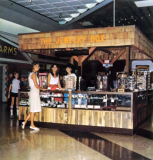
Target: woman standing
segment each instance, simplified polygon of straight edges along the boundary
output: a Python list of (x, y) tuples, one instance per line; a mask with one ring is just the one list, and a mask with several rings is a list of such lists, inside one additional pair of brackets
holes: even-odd
[(51, 87), (51, 90), (56, 90), (57, 88), (62, 89), (60, 83), (59, 77), (58, 68), (56, 64), (52, 64), (54, 65), (51, 65), (50, 72), (48, 75), (48, 87)]
[(77, 78), (75, 74), (73, 73), (72, 72), (73, 65), (69, 63), (68, 63), (66, 67), (66, 69), (67, 75), (63, 77), (65, 78), (65, 79), (69, 77), (73, 77), (73, 90), (76, 90), (76, 84)]
[[(52, 64), (54, 65), (51, 65), (50, 72), (48, 75), (48, 87), (52, 88), (50, 89), (52, 90), (56, 90), (57, 89), (62, 90), (62, 88), (60, 82), (58, 70), (58, 68), (56, 64)], [(54, 98), (54, 101), (57, 101), (55, 100), (59, 101), (63, 101), (63, 99), (61, 98)]]
[(44, 89), (39, 86), (39, 81), (37, 76), (36, 73), (37, 72), (39, 71), (40, 67), (38, 62), (34, 62), (33, 61), (32, 68), (33, 66), (32, 71), (29, 75), (28, 79), (29, 81), (29, 85), (31, 90), (30, 91), (29, 97), (30, 105), (30, 111), (27, 117), (23, 123), (22, 121), (22, 129), (24, 129), (26, 124), (29, 119), (31, 119), (31, 122), (30, 129), (37, 130), (39, 130), (39, 128), (37, 128), (34, 124), (34, 117), (36, 112), (41, 112), (41, 105), (40, 101), (39, 90), (43, 90), (44, 91), (48, 89)]

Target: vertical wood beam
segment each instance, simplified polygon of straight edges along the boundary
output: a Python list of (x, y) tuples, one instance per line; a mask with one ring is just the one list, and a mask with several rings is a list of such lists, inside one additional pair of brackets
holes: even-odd
[(78, 56), (78, 66), (80, 66), (81, 70), (81, 78), (82, 76), (82, 60), (81, 62), (82, 56)]
[(71, 124), (71, 115), (72, 101), (72, 91), (68, 91), (69, 95), (68, 108), (68, 124)]
[(130, 46), (126, 47), (126, 71), (129, 75), (130, 71), (130, 47), (128, 47)]

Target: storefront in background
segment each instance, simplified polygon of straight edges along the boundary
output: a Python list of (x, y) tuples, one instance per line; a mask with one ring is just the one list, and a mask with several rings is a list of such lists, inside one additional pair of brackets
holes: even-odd
[(29, 69), (30, 65), (32, 62), (31, 58), (25, 53), (18, 50), (18, 46), (15, 44), (11, 42), (11, 44), (8, 43), (11, 41), (5, 41), (0, 39), (0, 94), (0, 101), (2, 102), (6, 102), (7, 100), (8, 89), (9, 85), (10, 73), (15, 73), (13, 72), (18, 71), (20, 75), (20, 78), (25, 85), (26, 85), (26, 78), (27, 78), (25, 74), (27, 74)]

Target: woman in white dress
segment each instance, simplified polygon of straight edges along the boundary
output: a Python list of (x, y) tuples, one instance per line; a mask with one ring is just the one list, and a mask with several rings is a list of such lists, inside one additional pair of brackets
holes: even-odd
[(34, 124), (34, 117), (36, 112), (41, 112), (41, 105), (40, 101), (39, 90), (43, 90), (44, 91), (48, 89), (44, 89), (39, 86), (39, 81), (37, 76), (36, 73), (37, 72), (39, 71), (40, 67), (38, 62), (33, 62), (32, 67), (33, 67), (32, 71), (29, 75), (28, 80), (29, 80), (30, 92), (29, 97), (30, 107), (30, 111), (27, 117), (23, 123), (22, 121), (22, 129), (24, 129), (26, 124), (29, 119), (31, 119), (31, 122), (30, 129), (37, 130), (39, 130), (39, 128), (37, 128)]

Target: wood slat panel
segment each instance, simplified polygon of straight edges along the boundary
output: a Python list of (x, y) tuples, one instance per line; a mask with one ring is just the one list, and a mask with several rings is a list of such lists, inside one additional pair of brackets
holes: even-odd
[[(123, 128), (128, 129), (133, 129), (133, 114), (130, 112), (114, 111), (110, 111), (90, 110), (86, 110), (72, 109), (71, 112), (71, 123), (69, 124), (78, 125), (94, 126), (105, 127)], [(61, 124), (68, 124), (68, 109), (48, 108), (42, 107), (42, 112), (38, 113), (35, 117), (35, 121), (40, 122), (60, 123)], [(19, 106), (19, 120), (24, 120), (27, 116), (29, 112), (29, 107)], [(141, 114), (142, 117), (147, 116), (142, 114)]]
[[(19, 36), (19, 50), (23, 51), (28, 50), (44, 49), (48, 49), (71, 48), (92, 47), (98, 47), (119, 46), (125, 46), (129, 45), (134, 46), (141, 50), (145, 53), (149, 55), (151, 57), (153, 57), (153, 44), (146, 38), (142, 32), (133, 25), (134, 26), (127, 26), (113, 27), (101, 28), (83, 29), (67, 30), (63, 31), (45, 32), (47, 33), (21, 34)], [(58, 40), (60, 40), (60, 43), (58, 43)]]

